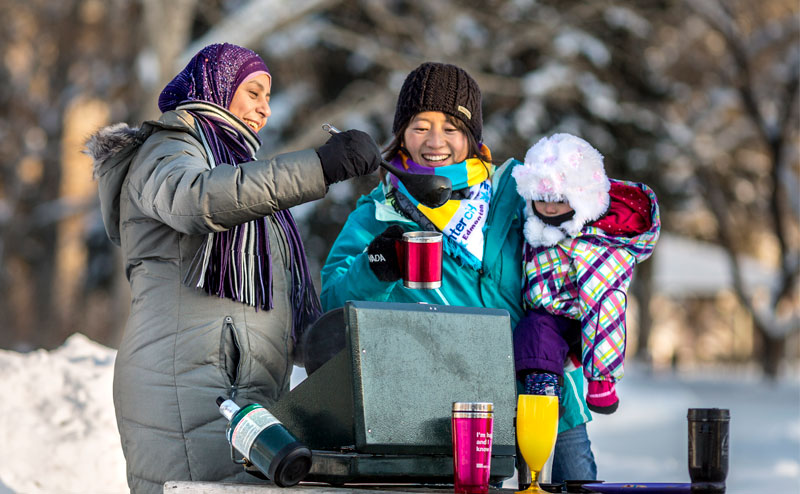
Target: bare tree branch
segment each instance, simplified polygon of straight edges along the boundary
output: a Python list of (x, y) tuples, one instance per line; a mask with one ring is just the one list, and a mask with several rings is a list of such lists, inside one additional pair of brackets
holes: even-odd
[(229, 15), (203, 36), (193, 41), (183, 52), (176, 62), (175, 72), (180, 71), (188, 60), (201, 49), (209, 44), (226, 42), (244, 46), (253, 46), (268, 33), (300, 21), (305, 21), (310, 14), (321, 11), (336, 4), (342, 0), (293, 0), (289, 2), (282, 0), (252, 0)]
[(748, 38), (742, 34), (737, 27), (729, 6), (719, 0), (714, 4), (704, 1), (687, 0), (687, 4), (699, 14), (722, 35), (733, 58), (736, 72), (733, 82), (738, 91), (745, 111), (756, 128), (769, 154), (771, 162), (770, 171), (769, 214), (774, 230), (780, 253), (780, 271), (779, 282), (773, 294), (773, 304), (796, 289), (798, 274), (791, 259), (784, 219), (788, 213), (782, 196), (780, 184), (787, 148), (791, 141), (788, 136), (795, 129), (793, 117), (795, 117), (798, 86), (798, 74), (796, 63), (792, 68), (792, 74), (784, 87), (779, 90), (777, 104), (781, 111), (775, 122), (768, 122), (760, 108), (751, 69), (751, 57), (747, 47)]
[(723, 36), (734, 62), (734, 67), (739, 70), (732, 82), (739, 92), (746, 111), (751, 115), (751, 119), (758, 130), (762, 135), (764, 142), (771, 142), (770, 130), (759, 107), (757, 97), (754, 93), (754, 85), (752, 79), (751, 69), (746, 46), (743, 41), (746, 37), (740, 32), (730, 11), (723, 1), (717, 0), (713, 3), (705, 0), (686, 0), (687, 4), (714, 29)]
[[(323, 28), (323, 36), (326, 41), (347, 50), (356, 52), (368, 58), (374, 63), (388, 69), (403, 72), (408, 72), (428, 59), (407, 55), (387, 47), (373, 44), (370, 38), (332, 24), (325, 24)], [(472, 67), (469, 62), (463, 63), (456, 60), (450, 61), (463, 67), (474, 77), (481, 87), (482, 92), (499, 94), (519, 97), (524, 95), (521, 83), (517, 78), (500, 76), (483, 72)], [(365, 46), (369, 46), (368, 51), (360, 48)]]

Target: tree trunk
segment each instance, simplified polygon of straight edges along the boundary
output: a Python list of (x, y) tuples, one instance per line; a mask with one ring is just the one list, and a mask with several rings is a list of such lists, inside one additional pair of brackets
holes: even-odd
[(146, 0), (143, 4), (144, 8), (143, 25), (144, 33), (148, 43), (157, 61), (157, 77), (147, 83), (143, 80), (144, 92), (144, 102), (138, 116), (140, 121), (159, 117), (159, 113), (156, 103), (163, 87), (177, 74), (176, 65), (181, 65), (175, 62), (190, 40), (192, 22), (195, 16), (197, 0), (177, 0), (166, 2), (155, 0)]
[(782, 336), (772, 336), (761, 328), (756, 328), (761, 338), (760, 359), (761, 365), (765, 375), (769, 380), (774, 381), (777, 379), (780, 367), (780, 364), (784, 357), (786, 339)]

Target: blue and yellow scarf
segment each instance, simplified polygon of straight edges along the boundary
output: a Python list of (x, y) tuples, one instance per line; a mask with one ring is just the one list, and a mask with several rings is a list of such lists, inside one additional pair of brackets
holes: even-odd
[[(418, 202), (394, 175), (389, 174), (389, 182), (394, 190), (388, 195), (390, 202), (426, 230), (434, 230), (442, 232), (445, 239), (444, 246), (445, 252), (461, 260), (474, 269), (481, 269), (484, 246), (484, 234), (483, 230), (488, 213), (492, 190), (491, 181), (495, 166), (478, 158), (470, 158), (456, 164), (439, 167), (428, 167), (417, 164), (402, 151), (391, 161), (395, 165), (416, 174), (436, 175), (448, 177), (453, 185), (453, 197), (439, 208), (430, 208)], [(482, 144), (482, 149), (486, 155), (491, 156), (488, 148)]]

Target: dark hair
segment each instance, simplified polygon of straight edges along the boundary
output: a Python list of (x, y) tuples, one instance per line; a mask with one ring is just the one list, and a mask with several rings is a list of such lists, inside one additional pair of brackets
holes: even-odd
[[(467, 158), (474, 157), (478, 157), (483, 161), (491, 163), (492, 161), (482, 149), (464, 122), (458, 118), (448, 114), (445, 114), (448, 123), (453, 125), (467, 137), (468, 143)], [(413, 117), (397, 129), (392, 140), (383, 151), (384, 157), (390, 161), (397, 156), (400, 151), (404, 149), (403, 140), (403, 136), (406, 130), (413, 119)]]

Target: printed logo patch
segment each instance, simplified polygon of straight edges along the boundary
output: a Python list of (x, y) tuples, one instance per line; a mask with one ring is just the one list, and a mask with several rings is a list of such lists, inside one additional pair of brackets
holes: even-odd
[(369, 262), (373, 263), (378, 262), (387, 262), (385, 258), (382, 254), (369, 254), (368, 257)]

